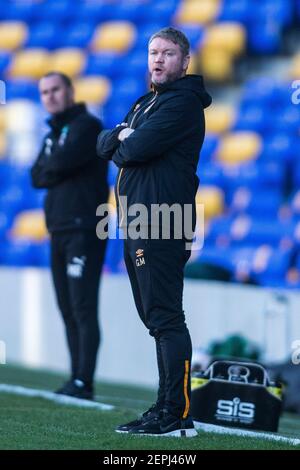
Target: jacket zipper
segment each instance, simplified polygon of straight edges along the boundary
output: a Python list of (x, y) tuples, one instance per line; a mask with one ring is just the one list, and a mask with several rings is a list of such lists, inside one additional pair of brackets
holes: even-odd
[(146, 110), (147, 108), (151, 109), (150, 108), (154, 103), (156, 99), (158, 94), (156, 92), (153, 98), (147, 103), (139, 108), (134, 115), (132, 119), (129, 127), (132, 128), (132, 126), (138, 114), (144, 109)]
[(117, 183), (117, 196), (119, 204), (120, 212), (120, 222), (119, 226), (121, 227), (123, 220), (123, 210), (120, 199), (119, 186), (120, 188), (120, 181), (124, 168), (121, 168), (120, 171)]
[[(117, 184), (117, 195), (119, 203), (120, 213), (120, 222), (119, 226), (121, 227), (122, 225), (124, 214), (123, 208), (120, 199), (120, 182), (121, 178), (124, 168), (121, 168), (118, 179)], [(156, 92), (153, 98), (148, 102), (144, 112), (152, 107), (157, 97), (158, 93)], [(132, 128), (132, 126), (137, 116), (140, 112), (140, 111), (144, 109), (145, 104), (137, 110), (132, 119), (129, 127)]]

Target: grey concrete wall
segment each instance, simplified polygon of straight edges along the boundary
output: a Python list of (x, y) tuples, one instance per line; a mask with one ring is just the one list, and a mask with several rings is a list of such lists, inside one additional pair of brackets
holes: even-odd
[[(63, 326), (55, 301), (49, 270), (1, 268), (0, 273), (0, 340), (5, 342), (8, 361), (57, 370), (68, 371), (68, 357), (65, 342)], [(106, 380), (156, 386), (157, 376), (154, 342), (141, 323), (136, 312), (127, 276), (120, 275), (105, 275), (102, 280), (100, 299), (100, 319), (102, 335), (102, 342), (98, 360), (97, 377)], [(264, 323), (265, 313), (271, 294), (266, 290), (260, 288), (190, 280), (185, 282), (184, 305), (188, 325), (190, 329), (194, 347), (205, 347), (213, 340), (223, 338), (230, 333), (240, 333), (263, 346), (264, 342)], [(300, 339), (300, 297), (298, 293), (288, 293), (290, 303), (291, 331), (286, 339), (284, 314), (273, 312), (268, 316), (267, 329), (267, 354), (269, 358), (280, 359), (291, 354), (291, 340)]]

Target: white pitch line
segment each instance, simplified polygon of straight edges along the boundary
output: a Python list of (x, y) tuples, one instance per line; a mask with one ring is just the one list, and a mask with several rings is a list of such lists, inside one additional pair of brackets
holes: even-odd
[(249, 437), (261, 439), (267, 439), (267, 440), (280, 442), (296, 446), (300, 444), (300, 439), (291, 438), (271, 433), (257, 432), (253, 431), (227, 427), (194, 421), (194, 425), (197, 430), (206, 432), (211, 433), (233, 435), (244, 437)]
[(114, 406), (93, 401), (89, 400), (81, 399), (64, 395), (59, 395), (53, 392), (42, 390), (27, 388), (21, 386), (2, 384), (0, 384), (0, 393), (7, 393), (19, 395), (29, 397), (35, 397), (44, 398), (52, 401), (59, 404), (76, 406), (79, 407), (91, 408), (103, 410), (110, 410), (114, 409)]

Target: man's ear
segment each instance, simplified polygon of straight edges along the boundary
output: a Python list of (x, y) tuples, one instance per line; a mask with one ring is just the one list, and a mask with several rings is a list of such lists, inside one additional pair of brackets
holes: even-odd
[(184, 57), (183, 62), (183, 70), (186, 71), (187, 71), (190, 61), (190, 55), (188, 55)]

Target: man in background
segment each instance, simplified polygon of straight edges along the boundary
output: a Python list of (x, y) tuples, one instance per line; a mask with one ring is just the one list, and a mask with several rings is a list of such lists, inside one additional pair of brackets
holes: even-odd
[[(190, 387), (190, 372), (192, 345), (182, 305), (184, 267), (190, 255), (190, 243), (195, 225), (195, 197), (199, 181), (196, 173), (200, 150), (204, 139), (204, 109), (211, 104), (211, 98), (205, 90), (202, 76), (186, 75), (189, 62), (189, 42), (183, 33), (173, 28), (165, 28), (152, 36), (149, 42), (148, 63), (151, 80), (151, 91), (142, 97), (134, 104), (121, 125), (111, 131), (102, 131), (98, 141), (98, 154), (104, 158), (111, 159), (120, 169), (117, 180), (116, 193), (119, 215), (119, 225), (125, 230), (124, 255), (136, 306), (141, 319), (155, 341), (159, 374), (159, 386), (156, 403), (139, 418), (118, 427), (117, 432), (133, 434), (185, 437), (192, 437), (196, 435), (192, 419), (189, 413), (191, 392)], [(169, 236), (163, 236), (167, 225), (160, 219), (153, 220), (152, 216), (158, 212), (158, 205), (164, 205), (170, 208), (175, 204), (182, 214), (185, 206), (189, 207), (190, 220), (177, 219), (174, 214), (174, 223)], [(131, 236), (128, 227), (133, 228), (136, 203), (147, 210), (147, 219), (138, 218), (137, 227), (141, 237)], [(189, 237), (179, 232), (188, 222), (189, 228)]]
[(48, 123), (50, 130), (44, 139), (41, 150), (31, 170), (32, 183), (35, 188), (44, 188), (48, 189), (45, 204), (46, 225), (50, 233), (51, 253), (51, 268), (57, 301), (64, 322), (71, 363), (70, 379), (59, 389), (57, 393), (85, 399), (93, 399), (93, 381), (100, 338), (98, 319), (98, 298), (99, 282), (104, 259), (106, 241), (98, 239), (96, 235), (96, 209), (99, 204), (107, 202), (108, 196), (107, 173), (107, 163), (96, 156), (96, 141), (102, 126), (98, 119), (87, 112), (85, 104), (74, 102), (74, 90), (70, 77), (58, 72), (51, 72), (40, 79), (39, 86), (41, 102), (50, 116)]

